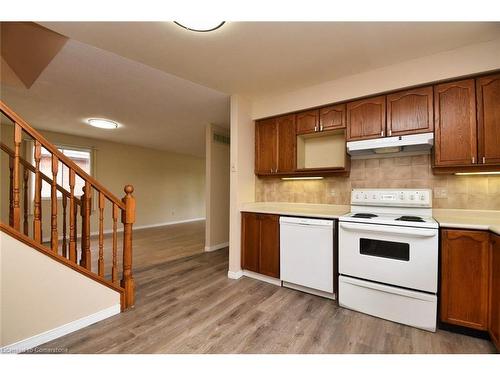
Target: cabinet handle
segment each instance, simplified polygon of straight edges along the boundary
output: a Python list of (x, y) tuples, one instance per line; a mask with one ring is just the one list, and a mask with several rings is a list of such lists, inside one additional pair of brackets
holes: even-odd
[(472, 160), (472, 164), (473, 164), (477, 163), (475, 162), (475, 158), (473, 155)]
[(316, 133), (317, 131), (317, 125), (315, 125), (314, 130)]
[(320, 127), (320, 131), (323, 131), (323, 126), (321, 123)]
[(384, 131), (382, 129), (381, 134), (382, 138), (384, 135)]
[(392, 135), (392, 131), (393, 130), (389, 129), (388, 134), (390, 137)]
[(485, 164), (485, 158), (483, 155), (482, 160), (482, 164)]

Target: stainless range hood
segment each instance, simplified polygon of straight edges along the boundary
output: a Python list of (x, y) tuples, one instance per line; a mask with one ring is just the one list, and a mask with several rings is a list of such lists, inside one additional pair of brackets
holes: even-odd
[(380, 138), (365, 140), (347, 142), (347, 151), (350, 155), (355, 156), (382, 154), (395, 154), (409, 152), (426, 152), (432, 148), (434, 141), (434, 134), (431, 132), (427, 133)]

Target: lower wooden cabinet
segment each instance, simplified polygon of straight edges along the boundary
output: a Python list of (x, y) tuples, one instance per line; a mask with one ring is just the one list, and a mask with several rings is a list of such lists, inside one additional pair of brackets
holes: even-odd
[(241, 265), (243, 269), (255, 272), (272, 277), (279, 278), (280, 274), (279, 266), (280, 262), (279, 253), (279, 215), (252, 213), (243, 212), (242, 215), (242, 248)]
[(491, 235), (491, 252), (490, 256), (491, 262), (490, 273), (490, 308), (488, 329), (492, 340), (498, 350), (500, 351), (500, 235)]
[(447, 230), (441, 231), (441, 281), (440, 304), (440, 317), (442, 322), (453, 324), (484, 331), (488, 330), (489, 285), (490, 251), (489, 232), (462, 230)]

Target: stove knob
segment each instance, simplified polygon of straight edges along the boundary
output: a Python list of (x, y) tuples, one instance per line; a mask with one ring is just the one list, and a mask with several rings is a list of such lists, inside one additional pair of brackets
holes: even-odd
[(415, 198), (415, 197), (412, 193), (410, 196), (410, 200), (414, 200)]
[(365, 200), (369, 199), (368, 198), (367, 194), (365, 194), (364, 197)]
[(420, 198), (421, 201), (425, 201), (425, 196), (423, 195), (421, 195)]

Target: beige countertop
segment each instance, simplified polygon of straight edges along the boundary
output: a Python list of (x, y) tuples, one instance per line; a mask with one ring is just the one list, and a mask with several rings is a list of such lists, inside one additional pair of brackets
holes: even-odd
[(486, 210), (476, 210), (454, 209), (433, 209), (433, 218), (439, 223), (440, 227), (445, 228), (478, 229), (476, 230), (489, 230), (500, 235), (500, 211)]
[[(315, 204), (276, 202), (254, 202), (252, 203), (245, 203), (240, 207), (240, 211), (293, 216), (299, 216), (321, 218), (337, 219), (338, 217), (350, 212), (350, 205)], [(500, 211), (486, 210), (444, 209), (433, 209), (433, 216), (442, 228), (456, 228), (465, 229), (488, 230), (500, 235)]]
[(340, 216), (350, 212), (350, 205), (314, 204), (297, 203), (275, 202), (255, 202), (253, 203), (245, 203), (240, 207), (240, 211), (245, 212), (251, 212), (272, 214), (294, 216), (299, 216), (319, 218), (337, 219)]

